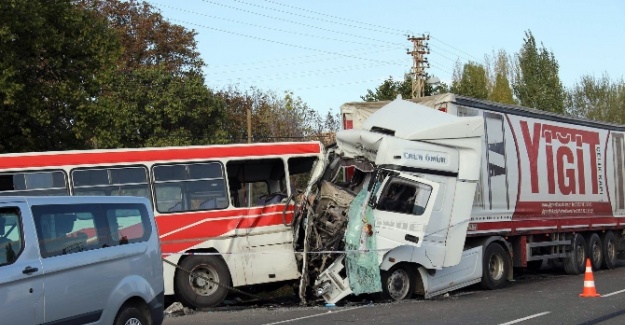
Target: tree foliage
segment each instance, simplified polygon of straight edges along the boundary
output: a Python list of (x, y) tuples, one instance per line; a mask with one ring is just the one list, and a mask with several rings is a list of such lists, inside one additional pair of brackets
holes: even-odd
[(0, 2), (0, 118), (6, 123), (0, 131), (0, 152), (16, 152), (84, 148), (87, 144), (81, 136), (81, 131), (77, 126), (93, 107), (93, 98), (99, 97), (101, 86), (100, 77), (113, 67), (119, 53), (119, 44), (112, 31), (107, 28), (106, 22), (92, 13), (75, 7), (70, 0), (47, 1), (43, 0), (12, 0)]
[(489, 94), (488, 89), (488, 82), (486, 70), (484, 66), (475, 62), (469, 62), (465, 64), (461, 70), (459, 62), (458, 62), (455, 69), (451, 87), (451, 92), (457, 94), (480, 99), (487, 99)]
[(511, 68), (511, 61), (505, 50), (501, 49), (497, 53), (493, 52), (492, 58), (486, 57), (486, 61), (488, 66), (489, 82), (489, 92), (488, 99), (492, 101), (508, 104), (515, 104), (512, 89), (510, 82), (512, 69)]
[(567, 112), (572, 115), (589, 119), (614, 123), (625, 124), (625, 82), (622, 78), (616, 81), (612, 81), (608, 74), (605, 73), (599, 78), (589, 75), (582, 76), (579, 81), (572, 87), (568, 93), (566, 101)]
[[(403, 80), (394, 80), (392, 76), (389, 76), (388, 79), (384, 80), (381, 85), (372, 90), (368, 89), (367, 94), (361, 97), (362, 100), (370, 102), (375, 101), (382, 101), (395, 100), (398, 94), (404, 99), (408, 99), (412, 98), (412, 79), (410, 74), (406, 73)], [(425, 96), (428, 96), (445, 93), (449, 91), (449, 87), (443, 82), (439, 82), (435, 84), (426, 83), (424, 92)], [(431, 80), (431, 78), (436, 78), (432, 75), (426, 73), (425, 80)]]
[(541, 49), (536, 46), (536, 41), (530, 30), (525, 33), (524, 43), (517, 56), (517, 63), (513, 85), (514, 92), (521, 105), (555, 113), (565, 113), (564, 109), (565, 91), (559, 77), (559, 66), (553, 52), (549, 52), (541, 42)]
[(132, 1), (81, 0), (80, 5), (87, 11), (95, 12), (108, 22), (109, 29), (115, 31), (123, 50), (116, 64), (116, 70), (108, 76), (101, 95), (95, 101), (98, 107), (90, 116), (89, 123), (84, 125), (92, 146), (100, 148), (224, 143), (228, 135), (223, 130), (226, 103), (205, 86), (201, 70), (203, 63), (196, 48), (195, 32), (168, 22), (150, 4)]

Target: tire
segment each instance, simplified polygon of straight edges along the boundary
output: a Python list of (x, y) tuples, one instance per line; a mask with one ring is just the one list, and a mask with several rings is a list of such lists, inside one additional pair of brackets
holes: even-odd
[(603, 268), (608, 269), (614, 269), (616, 265), (617, 253), (617, 248), (616, 237), (612, 231), (608, 231), (604, 233), (602, 240), (603, 264), (602, 263)]
[(122, 307), (116, 316), (113, 325), (148, 325), (151, 323), (143, 312), (138, 308), (134, 306), (122, 306)]
[(482, 279), (480, 285), (482, 288), (490, 290), (500, 289), (506, 286), (510, 270), (511, 260), (509, 253), (505, 251), (501, 245), (497, 243), (491, 243), (486, 249), (484, 255), (483, 264)]
[(592, 267), (592, 269), (596, 271), (596, 270), (600, 269), (603, 262), (603, 248), (601, 240), (597, 233), (592, 233), (587, 239), (587, 247), (586, 256), (590, 258)]
[(567, 274), (572, 275), (576, 275), (581, 274), (585, 271), (586, 249), (586, 244), (584, 239), (581, 234), (574, 234), (571, 241), (571, 250), (569, 255), (564, 261), (564, 269)]
[[(215, 284), (217, 283), (231, 286), (231, 278), (226, 264), (220, 257), (214, 256), (192, 256), (183, 260), (179, 267), (189, 272), (178, 270), (175, 277), (175, 286), (178, 298), (185, 305), (197, 308), (207, 308), (216, 306), (223, 302), (228, 293), (228, 288)], [(202, 278), (191, 276), (191, 273), (200, 275), (213, 281), (208, 281)]]
[(406, 265), (399, 264), (394, 266), (388, 271), (382, 271), (382, 294), (384, 299), (391, 299), (395, 301), (403, 300), (409, 298), (413, 292), (414, 275), (411, 269)]

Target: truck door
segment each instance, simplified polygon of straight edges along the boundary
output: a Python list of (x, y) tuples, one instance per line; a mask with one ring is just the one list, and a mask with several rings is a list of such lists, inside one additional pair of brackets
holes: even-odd
[(376, 222), (377, 247), (381, 249), (406, 245), (421, 246), (430, 217), (433, 212), (435, 203), (439, 188), (439, 184), (425, 179), (406, 174), (399, 173), (387, 176), (382, 183), (377, 196), (374, 213)]

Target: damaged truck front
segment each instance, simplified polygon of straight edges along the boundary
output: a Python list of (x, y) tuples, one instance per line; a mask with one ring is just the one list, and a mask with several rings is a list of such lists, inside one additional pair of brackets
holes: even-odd
[[(465, 240), (470, 218), (472, 204), (480, 172), (481, 142), (484, 120), (480, 117), (457, 117), (408, 101), (398, 99), (382, 107), (366, 120), (362, 129), (337, 132), (337, 145), (329, 150), (325, 168), (308, 193), (295, 221), (298, 250), (302, 269), (302, 276), (299, 295), (303, 301), (312, 296), (322, 297), (327, 303), (334, 303), (351, 294), (382, 292), (385, 297), (400, 300), (415, 294), (430, 297), (478, 282), (482, 279), (482, 247), (465, 247)], [(346, 182), (341, 182), (345, 168), (354, 168), (353, 178)]]

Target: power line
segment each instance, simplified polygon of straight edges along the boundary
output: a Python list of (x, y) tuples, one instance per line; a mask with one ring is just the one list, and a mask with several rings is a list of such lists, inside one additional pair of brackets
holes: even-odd
[(281, 6), (285, 7), (315, 14), (328, 17), (335, 19), (366, 25), (374, 27), (381, 29), (385, 29), (393, 31), (395, 31), (398, 33), (402, 33), (402, 36), (404, 32), (399, 30), (383, 26), (373, 24), (365, 22), (358, 21), (345, 18), (331, 15), (310, 10), (299, 7), (284, 4), (269, 0), (264, 0), (264, 1)]
[[(375, 65), (368, 64), (364, 65), (359, 65), (349, 66), (338, 68), (317, 69), (313, 70), (303, 71), (291, 73), (282, 74), (278, 74), (270, 76), (265, 75), (263, 76), (259, 76), (245, 77), (246, 80), (251, 81), (264, 81), (279, 80), (290, 79), (303, 76), (314, 76), (323, 75), (342, 72), (353, 70), (363, 69), (372, 67), (376, 66), (387, 65), (385, 64), (377, 64)], [(226, 79), (217, 79), (212, 81), (227, 81), (235, 79), (233, 78)], [(395, 65), (403, 65), (403, 63), (396, 62)], [(205, 76), (209, 75), (208, 72)]]
[(349, 24), (322, 19), (312, 17), (298, 14), (282, 10), (254, 4), (239, 0), (231, 0), (233, 1), (244, 4), (246, 5), (263, 9), (273, 10), (274, 11), (291, 15), (304, 18), (311, 19), (323, 22), (332, 23), (348, 27), (364, 29), (365, 30), (386, 33), (391, 34), (395, 34), (397, 33), (384, 32), (377, 30), (359, 26), (351, 25)]
[[(335, 57), (327, 57), (322, 59), (312, 60), (307, 60), (288, 63), (284, 63), (273, 65), (269, 65), (259, 66), (258, 63), (275, 62), (282, 62), (286, 60), (297, 60), (300, 58), (282, 59), (270, 60), (262, 61), (258, 61), (254, 63), (242, 63), (238, 65), (253, 65), (255, 66), (251, 68), (235, 70), (217, 71), (212, 70), (213, 69), (223, 67), (238, 66), (236, 65), (208, 66), (211, 70), (210, 72), (204, 74), (204, 75), (211, 74), (211, 75), (218, 74), (233, 73), (251, 71), (256, 70), (260, 70), (295, 65), (300, 66), (306, 63), (312, 63), (333, 60), (338, 59)], [(369, 52), (368, 53), (358, 52), (361, 54), (370, 54), (384, 52), (389, 51), (387, 50), (383, 51)], [(322, 55), (314, 55), (317, 57)], [(312, 56), (306, 56), (309, 57), (314, 57)]]
[(480, 60), (470, 54), (467, 53), (462, 50), (459, 49), (451, 45), (450, 45), (435, 37), (432, 37), (432, 39), (437, 41), (443, 44), (456, 50), (457, 51), (469, 56), (470, 57), (471, 57), (479, 62)]
[(350, 58), (358, 59), (372, 62), (381, 63), (388, 63), (387, 61), (383, 61), (365, 58), (349, 55), (337, 52), (328, 51), (287, 43), (268, 39), (254, 36), (226, 30), (221, 29), (199, 24), (189, 22), (176, 19), (172, 19), (173, 21), (177, 21), (185, 24), (192, 25), (221, 32), (239, 36), (273, 43), (281, 45), (293, 47), (322, 53), (335, 55)]
[(362, 36), (343, 32), (327, 29), (316, 26), (303, 23), (286, 19), (275, 17), (244, 9), (226, 5), (206, 0), (201, 0), (204, 2), (223, 7), (244, 12), (249, 13), (267, 18), (294, 24), (301, 25), (306, 27), (313, 28), (333, 33), (341, 34), (343, 35), (360, 38), (378, 42), (394, 45), (402, 45), (402, 44), (385, 41)]
[(291, 34), (309, 37), (317, 38), (345, 43), (347, 43), (377, 47), (388, 47), (388, 45), (370, 44), (353, 41), (328, 37), (317, 35), (298, 32), (279, 29), (245, 22), (232, 19), (223, 18), (209, 15), (197, 12), (165, 5), (156, 5), (162, 8), (167, 8), (183, 12), (190, 13), (197, 15), (219, 20), (260, 28)]

